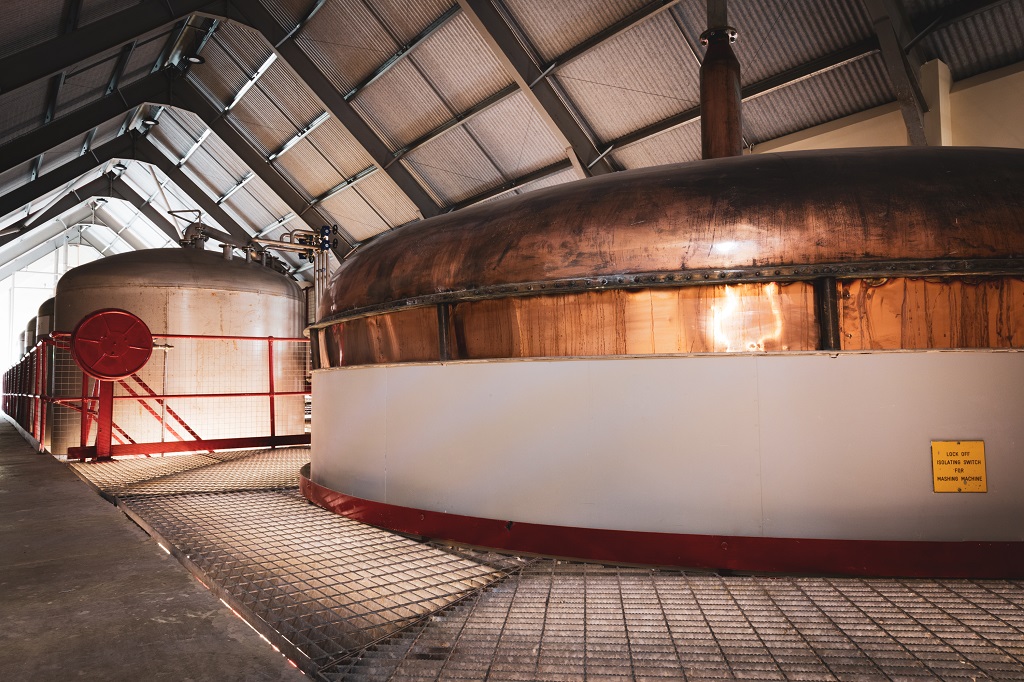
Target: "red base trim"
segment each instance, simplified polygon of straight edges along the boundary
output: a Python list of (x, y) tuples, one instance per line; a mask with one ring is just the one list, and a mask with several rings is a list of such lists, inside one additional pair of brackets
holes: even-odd
[[(120, 456), (215, 450), (222, 449), (238, 449), (264, 447), (278, 447), (310, 444), (310, 433), (295, 435), (267, 437), (251, 437), (195, 440), (154, 443), (132, 443), (111, 446), (111, 456)], [(95, 446), (69, 447), (67, 455), (69, 459), (96, 459), (97, 451)]]
[(337, 492), (310, 481), (308, 464), (302, 471), (299, 488), (304, 496), (318, 506), (361, 522), (399, 532), (500, 550), (608, 562), (764, 573), (961, 578), (1018, 579), (1024, 577), (1024, 542), (962, 542), (839, 540), (678, 534), (581, 528), (495, 520), (423, 510), (371, 501)]

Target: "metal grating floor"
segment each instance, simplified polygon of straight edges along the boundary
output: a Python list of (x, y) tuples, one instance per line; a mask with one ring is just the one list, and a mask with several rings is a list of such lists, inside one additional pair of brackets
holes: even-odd
[(860, 579), (730, 576), (511, 557), (417, 541), (335, 516), (306, 502), (297, 492), (297, 471), (308, 459), (308, 449), (291, 449), (160, 458), (72, 466), (108, 494), (155, 535), (170, 544), (180, 559), (315, 678), (325, 680), (670, 680), (743, 679), (770, 680), (1024, 680), (1024, 581)]

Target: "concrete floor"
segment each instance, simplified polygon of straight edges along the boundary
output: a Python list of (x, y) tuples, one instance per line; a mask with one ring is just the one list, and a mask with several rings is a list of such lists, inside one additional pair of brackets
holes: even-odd
[(250, 680), (285, 681), (306, 679), (284, 659), (116, 508), (106, 502), (64, 466), (48, 456), (37, 455), (9, 423), (0, 416), (0, 680)]

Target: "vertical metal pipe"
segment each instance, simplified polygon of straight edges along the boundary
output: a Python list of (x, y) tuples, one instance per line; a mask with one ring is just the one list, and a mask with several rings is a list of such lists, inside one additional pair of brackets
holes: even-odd
[(113, 381), (99, 380), (99, 397), (96, 444), (96, 459), (105, 459), (111, 457), (112, 436), (113, 396)]
[(270, 336), (268, 340), (269, 376), (270, 423), (271, 449), (276, 448), (273, 440), (276, 435), (276, 419), (274, 361), (274, 337)]
[(726, 25), (726, 0), (708, 0), (708, 30), (701, 35), (701, 43), (707, 47), (701, 70), (700, 98), (702, 143), (702, 158), (707, 159), (742, 155), (741, 87), (739, 63), (731, 47), (737, 36), (736, 30)]
[(837, 280), (833, 277), (824, 277), (814, 280), (814, 292), (819, 328), (819, 345), (821, 350), (841, 350), (840, 315), (840, 306)]

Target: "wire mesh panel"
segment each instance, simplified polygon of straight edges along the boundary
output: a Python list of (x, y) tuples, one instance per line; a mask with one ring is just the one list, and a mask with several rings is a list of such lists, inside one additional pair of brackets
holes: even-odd
[(298, 493), (242, 492), (222, 494), (154, 495), (126, 497), (123, 502), (188, 557), (214, 581), (257, 617), (267, 622), (318, 666), (354, 651), (482, 587), (502, 574), (494, 569), (444, 551), (313, 508)]
[[(304, 407), (309, 390), (309, 345), (307, 339), (277, 339), (266, 337), (156, 336), (153, 354), (147, 364), (135, 373), (113, 382), (114, 405), (111, 422), (112, 443), (121, 447), (115, 454), (146, 454), (163, 451), (160, 444), (196, 442), (195, 450), (202, 450), (207, 441), (248, 440), (244, 443), (221, 443), (210, 447), (242, 447), (255, 444), (252, 439), (302, 435), (308, 432)], [(46, 443), (53, 454), (64, 455), (71, 448), (94, 445), (98, 426), (99, 382), (83, 376), (67, 348), (65, 333), (54, 351), (45, 398), (50, 405)]]
[(336, 516), (310, 504), (294, 490), (297, 469), (308, 459), (308, 448), (292, 448), (74, 464), (75, 470), (118, 499), (235, 602), (251, 620), (271, 626), (281, 643), (295, 648), (308, 671), (321, 680), (663, 680), (759, 679), (812, 680), (1024, 680), (1024, 581), (925, 580), (734, 576), (527, 558), (420, 542)]

